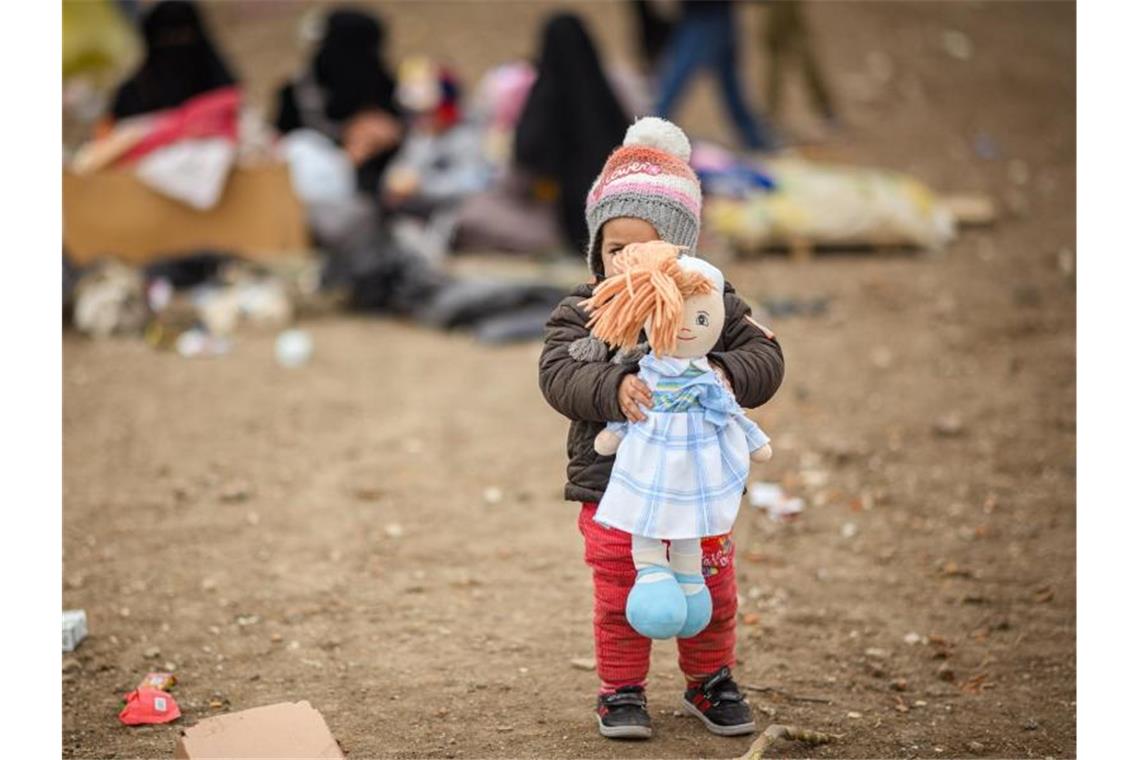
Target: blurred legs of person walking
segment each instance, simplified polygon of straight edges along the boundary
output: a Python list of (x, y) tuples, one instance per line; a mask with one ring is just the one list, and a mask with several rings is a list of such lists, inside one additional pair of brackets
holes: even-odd
[(732, 5), (727, 2), (685, 2), (683, 16), (675, 29), (664, 65), (660, 85), (660, 95), (656, 109), (657, 115), (668, 119), (693, 74), (702, 68), (709, 69), (714, 75), (729, 115), (743, 143), (750, 149), (771, 149), (777, 143), (766, 123), (752, 113), (745, 102), (738, 74), (735, 32)]
[(814, 49), (801, 2), (797, 0), (783, 0), (769, 4), (765, 40), (769, 64), (767, 98), (766, 103), (773, 118), (777, 120), (782, 107), (783, 79), (789, 72), (797, 67), (801, 68), (812, 100), (820, 115), (829, 122), (835, 123), (838, 119), (830, 92), (817, 58)]

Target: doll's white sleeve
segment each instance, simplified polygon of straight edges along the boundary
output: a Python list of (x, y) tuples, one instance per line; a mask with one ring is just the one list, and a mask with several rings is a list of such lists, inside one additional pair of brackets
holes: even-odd
[(755, 451), (762, 447), (770, 441), (769, 436), (760, 428), (758, 424), (742, 413), (737, 418), (745, 433), (749, 452)]
[(629, 421), (611, 421), (606, 424), (606, 431), (614, 433), (620, 438), (624, 438), (628, 431)]

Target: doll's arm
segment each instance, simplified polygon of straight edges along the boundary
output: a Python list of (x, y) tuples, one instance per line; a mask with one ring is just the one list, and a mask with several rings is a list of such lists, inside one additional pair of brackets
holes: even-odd
[(751, 308), (726, 285), (725, 300), (726, 318), (720, 341), (708, 357), (712, 363), (723, 369), (738, 402), (745, 408), (758, 407), (769, 400), (780, 386), (784, 373), (784, 361), (782, 351), (774, 336), (751, 318)]
[(571, 357), (569, 347), (577, 340), (590, 334), (586, 326), (586, 316), (576, 304), (582, 300), (580, 296), (572, 296), (565, 299), (553, 312), (544, 329), (544, 343), (539, 362), (539, 384), (544, 397), (553, 408), (571, 420), (597, 422), (620, 421), (625, 419), (618, 400), (618, 389), (624, 376), (638, 371), (638, 364), (614, 364), (607, 362), (584, 362)]
[(750, 452), (750, 457), (751, 461), (759, 463), (769, 461), (773, 455), (773, 451), (770, 443), (766, 443), (761, 447)]
[(752, 420), (741, 413), (739, 420), (744, 429), (751, 461), (759, 463), (766, 462), (772, 458), (773, 452), (769, 436)]

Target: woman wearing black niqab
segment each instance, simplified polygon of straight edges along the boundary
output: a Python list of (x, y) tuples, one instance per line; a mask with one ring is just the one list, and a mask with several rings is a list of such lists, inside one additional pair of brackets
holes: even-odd
[[(364, 12), (348, 9), (337, 9), (328, 14), (322, 39), (310, 66), (297, 78), (280, 89), (275, 124), (281, 134), (300, 128), (314, 129), (341, 143), (348, 122), (357, 115), (376, 109), (394, 117), (400, 116), (395, 100), (395, 82), (383, 58), (386, 30), (379, 19)], [(384, 169), (398, 148), (397, 144), (366, 158), (358, 167), (358, 186), (363, 192), (375, 193)]]
[(537, 77), (519, 120), (515, 136), (515, 163), (538, 175), (555, 180), (559, 188), (559, 219), (566, 241), (583, 251), (588, 237), (584, 211), (586, 197), (592, 182), (602, 168), (610, 152), (620, 145), (630, 120), (618, 101), (603, 71), (596, 49), (580, 19), (573, 14), (557, 14), (545, 24)]
[(195, 96), (222, 87), (235, 85), (235, 79), (213, 43), (195, 5), (187, 0), (165, 0), (156, 4), (147, 14), (141, 25), (146, 50), (144, 59), (138, 71), (118, 88), (112, 106), (112, 117), (120, 119), (175, 107)]

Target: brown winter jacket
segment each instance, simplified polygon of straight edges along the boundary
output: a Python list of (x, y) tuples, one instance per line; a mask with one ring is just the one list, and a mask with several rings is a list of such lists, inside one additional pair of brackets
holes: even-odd
[[(545, 327), (543, 348), (539, 362), (539, 382), (543, 394), (553, 408), (571, 420), (567, 444), (568, 462), (564, 496), (569, 501), (598, 502), (607, 485), (615, 457), (598, 455), (593, 448), (594, 438), (607, 421), (624, 421), (618, 401), (618, 390), (623, 376), (639, 370), (636, 361), (617, 363), (611, 361), (616, 352), (610, 350), (602, 361), (579, 361), (571, 355), (571, 344), (591, 335), (585, 325), (588, 317), (578, 304), (592, 294), (593, 285), (583, 284), (556, 307)], [(709, 358), (724, 369), (740, 404), (747, 408), (758, 407), (771, 398), (780, 386), (784, 371), (782, 350), (776, 340), (750, 318), (751, 309), (735, 292), (732, 285), (725, 283), (725, 327)]]

